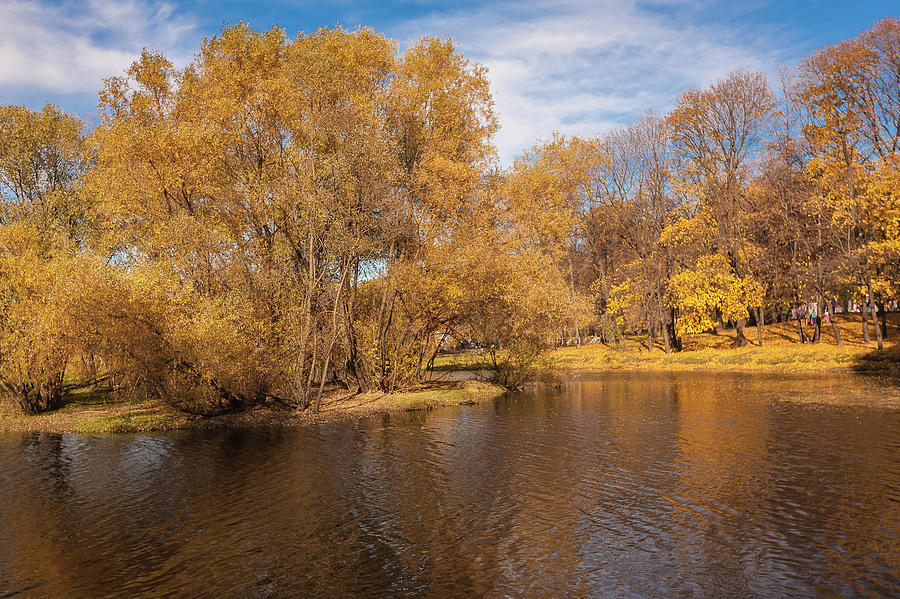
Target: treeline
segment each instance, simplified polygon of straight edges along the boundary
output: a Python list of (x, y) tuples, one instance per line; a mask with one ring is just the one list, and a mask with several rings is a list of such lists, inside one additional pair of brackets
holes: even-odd
[(900, 260), (900, 20), (885, 20), (856, 39), (819, 51), (781, 79), (776, 95), (761, 74), (735, 72), (705, 90), (686, 91), (668, 116), (652, 116), (596, 139), (558, 137), (537, 145), (506, 170), (498, 169), (491, 140), (497, 126), (485, 72), (444, 39), (424, 38), (405, 51), (373, 30), (322, 30), (290, 40), (277, 28), (260, 34), (240, 24), (205, 42), (194, 63), (179, 71), (159, 53), (145, 51), (124, 76), (108, 80), (100, 94), (101, 123), (88, 135), (81, 122), (49, 105), (40, 113), (13, 106), (0, 107), (0, 384), (28, 413), (54, 409), (76, 387), (105, 384), (121, 395), (159, 396), (180, 409), (202, 413), (236, 410), (264, 401), (316, 409), (325, 385), (394, 391), (420, 380), (445, 337), (472, 340), (491, 347), (496, 379), (509, 387), (522, 384), (544, 347), (595, 335), (616, 344), (627, 331), (642, 330), (663, 338), (666, 350), (679, 350), (681, 336), (733, 320), (740, 345), (748, 317), (760, 324), (782, 308), (817, 302), (823, 315), (835, 299), (871, 297), (871, 309), (896, 293)]
[[(885, 19), (853, 39), (823, 49), (803, 59), (796, 70), (782, 70), (774, 91), (761, 73), (733, 72), (705, 89), (686, 91), (666, 116), (648, 115), (635, 125), (612, 132), (596, 140), (597, 166), (584, 176), (584, 218), (573, 251), (577, 265), (574, 277), (595, 298), (601, 333), (616, 341), (622, 328), (644, 330), (663, 339), (665, 350), (681, 348), (680, 335), (721, 328), (726, 320), (735, 323), (735, 346), (747, 344), (744, 329), (749, 320), (757, 325), (757, 344), (762, 345), (762, 324), (786, 314), (814, 315), (814, 329), (807, 337), (798, 318), (800, 341), (820, 341), (823, 317), (828, 314), (837, 345), (842, 343), (832, 315), (835, 304), (853, 301), (861, 305), (861, 325), (866, 344), (870, 342), (868, 323), (900, 289), (900, 19)], [(882, 326), (873, 326), (878, 348), (882, 349)]]

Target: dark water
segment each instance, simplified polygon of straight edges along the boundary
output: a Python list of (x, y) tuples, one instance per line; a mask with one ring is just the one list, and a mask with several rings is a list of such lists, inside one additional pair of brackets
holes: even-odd
[(226, 431), (92, 438), (70, 435), (0, 435), (0, 596), (51, 597), (155, 596), (216, 597), (368, 596), (493, 597), (656, 597), (900, 596), (900, 390), (881, 383), (850, 378), (782, 378), (770, 376), (650, 375), (615, 375), (571, 385), (565, 392), (515, 396), (485, 405), (394, 415), (302, 429), (231, 432)]

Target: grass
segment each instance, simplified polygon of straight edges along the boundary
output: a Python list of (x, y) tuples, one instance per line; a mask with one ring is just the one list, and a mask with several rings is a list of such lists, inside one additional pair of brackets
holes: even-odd
[(188, 415), (179, 413), (159, 401), (124, 402), (107, 399), (105, 403), (101, 400), (84, 403), (80, 401), (71, 401), (61, 409), (42, 414), (32, 415), (24, 415), (13, 401), (6, 400), (0, 401), (0, 431), (45, 432), (77, 432), (91, 434), (146, 431), (151, 430), (166, 430), (186, 427), (192, 418)]
[(756, 327), (749, 327), (744, 331), (750, 343), (742, 348), (733, 348), (734, 332), (730, 330), (718, 335), (709, 333), (685, 336), (684, 351), (666, 354), (663, 350), (661, 340), (657, 340), (651, 352), (646, 338), (626, 340), (622, 349), (616, 350), (599, 344), (558, 349), (551, 354), (559, 367), (570, 372), (631, 369), (692, 370), (738, 370), (784, 372), (806, 372), (828, 370), (889, 370), (897, 362), (900, 334), (900, 314), (889, 314), (888, 331), (884, 351), (875, 350), (874, 329), (870, 324), (871, 344), (864, 345), (859, 315), (837, 315), (836, 321), (844, 345), (838, 346), (835, 341), (831, 325), (823, 325), (820, 343), (800, 343), (796, 322), (775, 323), (764, 326), (762, 346), (758, 345)]
[(104, 415), (91, 420), (75, 422), (72, 427), (73, 432), (88, 434), (103, 434), (126, 433), (166, 430), (182, 428), (189, 422), (184, 415), (157, 408), (130, 412)]
[(390, 400), (402, 405), (402, 409), (406, 411), (429, 410), (437, 407), (451, 405), (463, 405), (472, 404), (496, 397), (504, 391), (493, 385), (477, 381), (467, 381), (458, 387), (447, 389), (434, 389), (416, 392), (410, 392), (388, 396)]
[[(842, 346), (836, 346), (831, 325), (823, 325), (820, 343), (800, 343), (796, 322), (776, 323), (763, 326), (763, 345), (758, 346), (756, 327), (745, 328), (749, 344), (741, 348), (733, 348), (734, 330), (718, 334), (708, 333), (684, 336), (684, 351), (665, 354), (661, 339), (655, 340), (653, 351), (649, 351), (647, 335), (627, 338), (619, 349), (599, 344), (559, 348), (550, 353), (550, 357), (561, 372), (574, 374), (610, 370), (705, 370), (783, 372), (811, 372), (827, 370), (850, 370), (900, 373), (900, 313), (888, 314), (888, 333), (883, 351), (876, 350), (874, 330), (870, 323), (869, 329), (871, 340), (869, 345), (864, 345), (859, 315), (837, 315), (836, 320), (843, 342)], [(484, 357), (474, 352), (441, 355), (435, 361), (435, 371), (484, 368)]]
[(178, 412), (158, 399), (132, 402), (116, 401), (107, 393), (72, 393), (66, 406), (56, 411), (37, 415), (26, 415), (10, 400), (0, 401), (0, 432), (16, 431), (25, 432), (75, 433), (92, 435), (130, 433), (198, 428), (240, 428), (264, 426), (299, 426), (313, 423), (334, 421), (388, 412), (430, 410), (440, 406), (471, 404), (496, 398), (503, 394), (504, 390), (496, 386), (477, 381), (430, 383), (413, 390), (391, 394), (377, 393), (355, 394), (339, 389), (331, 389), (324, 395), (320, 412), (290, 410), (279, 406), (259, 406), (245, 412), (211, 417), (204, 417)]
[(27, 415), (22, 413), (14, 402), (6, 399), (0, 400), (0, 431), (43, 432), (76, 432), (86, 434), (103, 434), (177, 429), (189, 427), (198, 418), (176, 411), (157, 399), (130, 402), (114, 400), (109, 393), (90, 393), (80, 392), (71, 394), (66, 405), (61, 409), (37, 415)]
[(477, 351), (464, 351), (466, 352), (439, 354), (435, 359), (431, 369), (432, 372), (452, 372), (462, 370), (480, 370), (487, 369), (490, 365), (485, 355), (481, 354)]

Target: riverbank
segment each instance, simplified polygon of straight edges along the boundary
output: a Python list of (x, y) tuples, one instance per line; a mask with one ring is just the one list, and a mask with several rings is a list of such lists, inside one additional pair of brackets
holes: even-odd
[[(732, 329), (718, 334), (708, 333), (684, 336), (682, 352), (665, 353), (661, 339), (655, 339), (651, 352), (647, 336), (628, 337), (617, 347), (592, 342), (579, 347), (563, 347), (550, 352), (549, 356), (561, 376), (594, 372), (632, 370), (691, 371), (740, 371), (794, 373), (806, 373), (823, 371), (876, 372), (900, 376), (900, 313), (888, 314), (887, 336), (884, 341), (885, 350), (876, 350), (874, 328), (869, 324), (870, 344), (864, 343), (859, 315), (838, 315), (836, 321), (843, 343), (839, 347), (836, 343), (831, 325), (823, 325), (820, 343), (800, 343), (797, 322), (773, 323), (763, 327), (763, 344), (759, 347), (756, 327), (747, 327), (744, 331), (749, 343), (741, 348), (731, 347), (735, 337)], [(436, 371), (485, 368), (484, 356), (473, 352), (442, 355), (435, 362)]]
[(324, 395), (320, 411), (316, 414), (311, 410), (300, 411), (277, 405), (261, 405), (245, 412), (208, 417), (187, 414), (174, 410), (159, 399), (133, 402), (111, 401), (109, 397), (101, 394), (76, 394), (65, 407), (50, 413), (35, 415), (23, 415), (11, 401), (0, 401), (0, 432), (30, 432), (100, 434), (146, 432), (168, 430), (214, 428), (248, 428), (264, 426), (298, 426), (351, 419), (387, 412), (428, 410), (436, 407), (471, 404), (494, 399), (505, 393), (501, 387), (478, 381), (437, 382), (406, 392), (390, 394), (377, 393), (355, 394), (338, 389), (331, 389)]
[[(743, 348), (733, 348), (734, 331), (684, 336), (684, 351), (666, 354), (658, 339), (650, 352), (647, 336), (626, 338), (618, 349), (598, 343), (556, 349), (549, 354), (560, 376), (612, 371), (687, 371), (809, 373), (828, 371), (869, 372), (900, 376), (900, 313), (889, 314), (885, 350), (875, 350), (874, 331), (870, 325), (871, 344), (864, 344), (858, 315), (839, 315), (836, 320), (844, 344), (837, 346), (830, 325), (823, 326), (821, 342), (800, 344), (796, 322), (770, 324), (764, 327), (763, 346), (758, 346), (755, 326), (744, 331), (750, 343)], [(451, 382), (435, 381), (411, 391), (392, 394), (354, 394), (338, 389), (326, 391), (320, 412), (298, 411), (278, 405), (264, 405), (241, 413), (204, 417), (179, 412), (158, 401), (116, 402), (101, 394), (76, 394), (64, 408), (50, 413), (32, 416), (23, 415), (12, 401), (0, 401), (0, 431), (101, 434), (218, 427), (242, 428), (260, 426), (300, 426), (395, 411), (430, 409), (434, 407), (474, 403), (499, 397), (504, 392), (502, 388), (479, 381)], [(441, 355), (435, 362), (435, 371), (476, 370), (484, 367), (484, 356), (474, 352)]]

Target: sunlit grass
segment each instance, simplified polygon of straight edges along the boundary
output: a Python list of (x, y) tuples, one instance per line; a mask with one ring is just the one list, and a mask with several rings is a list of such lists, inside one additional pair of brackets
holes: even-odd
[(78, 432), (88, 434), (101, 434), (168, 430), (189, 426), (195, 417), (178, 412), (159, 401), (139, 401), (133, 402), (117, 401), (104, 394), (79, 393), (70, 399), (69, 403), (61, 409), (46, 413), (34, 415), (24, 415), (15, 403), (7, 398), (0, 399), (0, 431)]
[(448, 389), (438, 389), (395, 394), (389, 397), (407, 411), (428, 410), (441, 406), (474, 403), (499, 396), (504, 391), (496, 386), (477, 381), (466, 381), (460, 388)]
[[(900, 314), (889, 314), (888, 331), (884, 351), (876, 351), (874, 327), (869, 323), (870, 345), (864, 345), (859, 315), (837, 315), (836, 321), (843, 341), (843, 346), (836, 346), (831, 325), (823, 324), (820, 343), (800, 343), (796, 322), (775, 323), (764, 326), (763, 345), (758, 346), (756, 327), (748, 327), (745, 331), (749, 344), (741, 348), (733, 348), (734, 333), (731, 329), (719, 334), (704, 333), (684, 337), (684, 351), (665, 354), (662, 339), (655, 339), (654, 348), (649, 352), (647, 335), (627, 337), (618, 349), (598, 343), (556, 349), (549, 354), (557, 368), (563, 372), (577, 373), (601, 370), (655, 369), (664, 370), (743, 370), (785, 372), (802, 372), (849, 369), (890, 371), (896, 369), (900, 358)], [(471, 351), (457, 354), (444, 354), (436, 358), (434, 372), (486, 368), (486, 355)], [(805, 327), (806, 334), (813, 332)]]
[(167, 430), (183, 427), (187, 419), (182, 415), (174, 412), (159, 410), (143, 410), (143, 411), (119, 413), (102, 416), (95, 419), (79, 422), (71, 426), (74, 432), (86, 434), (103, 434), (126, 433)]
[(869, 323), (871, 342), (868, 346), (864, 344), (858, 315), (839, 315), (836, 320), (843, 342), (843, 346), (836, 345), (831, 326), (823, 325), (820, 343), (800, 343), (796, 322), (770, 324), (764, 327), (763, 346), (758, 345), (756, 327), (749, 327), (744, 331), (750, 343), (742, 348), (733, 348), (734, 331), (726, 331), (718, 335), (709, 333), (686, 336), (684, 340), (684, 351), (665, 354), (661, 340), (655, 340), (654, 348), (650, 352), (646, 336), (627, 339), (619, 349), (598, 344), (590, 344), (580, 348), (568, 347), (555, 350), (552, 355), (558, 367), (568, 372), (584, 372), (594, 370), (648, 369), (683, 370), (743, 370), (791, 372), (844, 369), (886, 369), (897, 360), (897, 340), (900, 336), (900, 329), (897, 325), (900, 315), (891, 313), (884, 351), (878, 352), (875, 348), (874, 328)]

